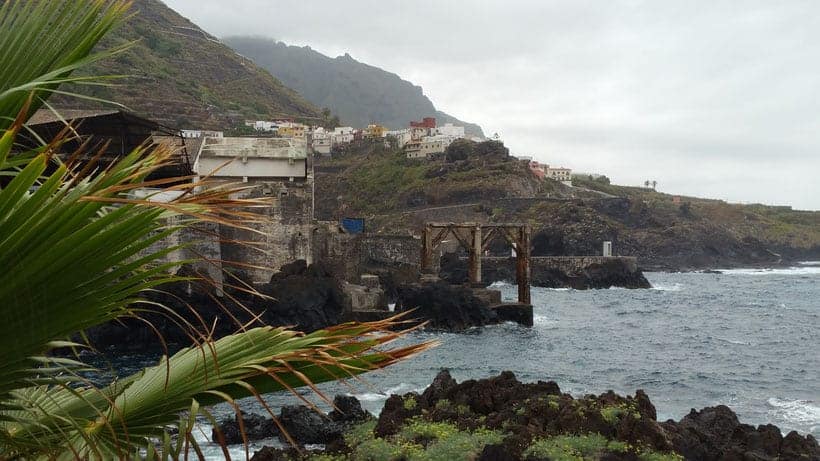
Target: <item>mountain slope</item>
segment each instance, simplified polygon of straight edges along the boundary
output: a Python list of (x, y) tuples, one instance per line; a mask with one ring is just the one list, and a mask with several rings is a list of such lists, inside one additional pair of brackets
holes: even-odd
[(298, 91), (317, 106), (329, 108), (340, 117), (343, 123), (359, 127), (372, 123), (380, 123), (394, 129), (406, 127), (409, 121), (435, 115), (441, 125), (448, 122), (464, 126), (468, 134), (483, 136), (481, 128), (477, 125), (464, 122), (437, 110), (429, 99), (422, 93), (422, 88), (402, 79), (397, 75), (357, 61), (347, 54), (332, 59), (308, 47), (289, 46), (271, 39), (252, 37), (228, 37), (224, 42), (269, 71), (287, 85)]
[[(318, 109), (251, 61), (237, 54), (231, 49), (187, 19), (157, 0), (136, 0), (133, 8), (136, 13), (125, 25), (109, 36), (102, 46), (109, 46), (139, 39), (137, 44), (126, 52), (106, 61), (90, 66), (87, 73), (129, 75), (127, 79), (117, 80), (117, 86), (112, 88), (73, 88), (82, 93), (121, 103), (137, 113), (178, 128), (199, 128), (222, 129), (239, 124), (245, 119), (267, 119), (278, 117), (310, 118), (319, 116)], [(58, 107), (99, 108), (99, 102), (57, 99)]]

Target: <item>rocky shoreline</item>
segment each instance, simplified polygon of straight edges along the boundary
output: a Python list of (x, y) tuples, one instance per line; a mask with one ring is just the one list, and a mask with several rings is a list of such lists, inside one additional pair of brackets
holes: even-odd
[[(791, 431), (784, 436), (776, 425), (743, 425), (731, 409), (722, 405), (692, 411), (678, 421), (658, 421), (655, 408), (647, 395), (639, 389), (634, 396), (620, 396), (611, 391), (577, 398), (562, 392), (555, 382), (520, 383), (511, 371), (486, 379), (456, 382), (447, 371), (441, 371), (424, 392), (389, 396), (378, 418), (368, 415), (354, 398), (337, 396), (334, 402), (336, 409), (327, 415), (320, 415), (304, 407), (284, 407), (278, 420), (299, 445), (322, 443), (325, 448), (309, 450), (267, 447), (255, 453), (252, 459), (256, 461), (283, 460), (348, 460), (457, 459), (528, 461), (565, 460), (654, 461), (689, 460), (696, 461), (745, 460), (766, 461), (785, 460), (820, 461), (820, 448), (815, 437)], [(286, 440), (272, 420), (256, 415), (245, 415), (245, 433), (250, 440), (277, 437)], [(226, 441), (241, 443), (236, 420), (226, 420), (214, 434), (214, 440), (219, 440), (219, 433), (234, 435)]]

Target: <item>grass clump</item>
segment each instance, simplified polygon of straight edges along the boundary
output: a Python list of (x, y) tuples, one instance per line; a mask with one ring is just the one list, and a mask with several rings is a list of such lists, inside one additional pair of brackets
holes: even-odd
[(398, 434), (385, 438), (376, 438), (373, 432), (376, 423), (372, 421), (358, 425), (345, 434), (345, 441), (352, 451), (347, 457), (339, 458), (354, 461), (453, 461), (462, 460), (466, 461), (474, 459), (480, 454), (486, 445), (501, 443), (505, 435), (501, 432), (482, 428), (471, 431), (461, 431), (453, 424), (445, 422), (432, 422), (417, 418), (407, 422)]
[(537, 440), (526, 449), (523, 454), (525, 459), (533, 460), (548, 459), (555, 461), (580, 461), (596, 459), (605, 452), (627, 452), (628, 446), (622, 442), (610, 441), (600, 434), (588, 434), (586, 435), (564, 435)]
[(417, 402), (414, 396), (410, 396), (406, 397), (403, 402), (403, 406), (405, 410), (411, 411), (415, 409), (416, 408), (418, 403)]

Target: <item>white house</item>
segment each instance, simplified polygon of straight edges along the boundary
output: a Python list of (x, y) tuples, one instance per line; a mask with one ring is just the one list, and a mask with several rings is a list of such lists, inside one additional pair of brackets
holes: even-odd
[(412, 140), (412, 136), (411, 131), (409, 128), (398, 130), (394, 130), (386, 132), (386, 135), (395, 137), (397, 139), (399, 148), (402, 148), (408, 143)]
[(188, 130), (184, 129), (180, 131), (183, 138), (192, 138), (211, 137), (220, 138), (224, 136), (223, 131), (201, 130)]
[(313, 132), (311, 138), (311, 148), (316, 153), (324, 155), (328, 155), (331, 153), (332, 141), (332, 134), (321, 127), (317, 127)]
[(435, 134), (443, 136), (450, 137), (454, 139), (459, 139), (465, 137), (465, 128), (461, 126), (455, 126), (451, 123), (447, 123), (442, 126), (438, 126), (433, 130), (435, 130)]
[(411, 142), (405, 145), (406, 158), (426, 158), (432, 154), (437, 153), (442, 153), (446, 148), (444, 140), (430, 139), (432, 140), (426, 140)]
[(566, 185), (571, 185), (571, 169), (567, 168), (557, 168), (547, 167), (545, 169), (546, 177), (563, 183)]
[(347, 144), (351, 143), (354, 139), (354, 132), (355, 130), (351, 127), (336, 127), (331, 135), (331, 145), (333, 146), (341, 144)]

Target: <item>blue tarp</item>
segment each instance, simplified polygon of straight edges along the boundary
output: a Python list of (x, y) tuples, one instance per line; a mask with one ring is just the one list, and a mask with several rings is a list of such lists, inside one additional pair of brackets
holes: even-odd
[(364, 218), (342, 218), (341, 223), (342, 227), (348, 232), (354, 234), (364, 233)]

